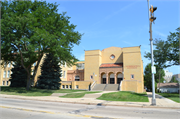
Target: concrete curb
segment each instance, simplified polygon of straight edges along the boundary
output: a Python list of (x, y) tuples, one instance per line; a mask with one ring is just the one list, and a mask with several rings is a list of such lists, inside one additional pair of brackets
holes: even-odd
[[(169, 109), (180, 109), (180, 107), (169, 107), (161, 106), (157, 105), (155, 106), (144, 104), (137, 104), (139, 105), (135, 104), (137, 105), (131, 104), (127, 104), (128, 103), (132, 103), (130, 102), (122, 102), (126, 104), (107, 104), (109, 103), (107, 102), (101, 102), (97, 103), (91, 102), (86, 102), (72, 101), (68, 101), (56, 100), (40, 99), (35, 99), (23, 97), (14, 96), (13, 94), (13, 96), (9, 95), (8, 96), (4, 95), (1, 95), (0, 93), (0, 97), (5, 98), (11, 98), (15, 99), (30, 100), (42, 101), (53, 102), (59, 102), (64, 103), (79, 104), (93, 105), (102, 106), (116, 106), (129, 107), (133, 107), (148, 108), (154, 108)], [(103, 101), (105, 100), (101, 100), (99, 101)], [(137, 102), (132, 102), (135, 103)]]

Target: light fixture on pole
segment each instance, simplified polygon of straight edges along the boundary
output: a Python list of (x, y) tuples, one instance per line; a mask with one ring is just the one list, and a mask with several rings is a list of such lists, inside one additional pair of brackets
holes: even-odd
[(156, 21), (156, 17), (154, 17), (154, 12), (157, 8), (158, 7), (153, 7), (152, 4), (150, 10), (149, 7), (149, 0), (148, 1), (148, 9), (150, 12), (149, 16), (150, 18), (149, 17), (150, 23), (150, 28), (149, 32), (150, 34), (150, 38), (151, 52), (151, 66), (152, 80), (152, 105), (156, 105), (155, 92), (155, 85), (154, 74), (156, 73), (156, 69), (154, 65), (153, 52), (153, 46), (152, 31), (152, 21), (153, 23), (155, 19)]

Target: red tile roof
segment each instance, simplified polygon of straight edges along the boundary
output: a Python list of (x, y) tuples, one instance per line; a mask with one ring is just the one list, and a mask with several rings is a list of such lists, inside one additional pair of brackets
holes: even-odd
[(100, 68), (109, 67), (123, 67), (123, 63), (116, 63), (112, 64), (101, 64)]

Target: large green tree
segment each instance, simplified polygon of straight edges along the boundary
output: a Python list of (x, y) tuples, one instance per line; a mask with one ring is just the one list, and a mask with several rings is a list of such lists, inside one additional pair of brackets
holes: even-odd
[(29, 90), (31, 82), (30, 77), (31, 72), (30, 68), (33, 63), (37, 62), (34, 71), (33, 76), (33, 80), (36, 74), (37, 69), (42, 58), (44, 53), (52, 53), (54, 56), (59, 58), (59, 62), (62, 63), (66, 62), (69, 66), (70, 65), (74, 64), (77, 60), (71, 52), (74, 45), (78, 45), (82, 36), (79, 32), (75, 31), (76, 26), (69, 22), (70, 17), (66, 16), (66, 13), (59, 14), (57, 9), (58, 5), (44, 2), (34, 0), (36, 1), (5, 1), (1, 2), (1, 46), (2, 44), (1, 51), (2, 59), (4, 62), (13, 61), (20, 63), (27, 73), (27, 82), (26, 89)]
[[(152, 90), (152, 78), (151, 67), (151, 63), (150, 63), (146, 65), (144, 72), (144, 84), (148, 89)], [(155, 82), (156, 84), (160, 82), (161, 84), (164, 80), (164, 78), (163, 78), (165, 75), (164, 70), (160, 68), (156, 65), (155, 66), (157, 71), (155, 75)], [(160, 81), (159, 79), (160, 77)]]
[[(168, 36), (166, 41), (165, 41), (161, 39), (155, 39), (154, 43), (155, 49), (153, 50), (154, 56), (154, 60), (155, 64), (162, 68), (166, 68), (174, 65), (179, 65), (179, 48), (180, 32), (180, 27), (176, 29), (176, 32), (172, 33), (171, 31), (169, 36)], [(147, 58), (151, 59), (151, 54), (149, 51), (148, 53), (146, 52), (144, 57)]]

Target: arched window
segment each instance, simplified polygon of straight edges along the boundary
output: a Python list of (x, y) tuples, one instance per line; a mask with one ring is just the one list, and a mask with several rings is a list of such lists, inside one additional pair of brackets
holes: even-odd
[(114, 78), (114, 74), (110, 74), (110, 78)]
[(119, 73), (117, 76), (117, 78), (122, 78), (123, 76), (124, 75)]
[(117, 84), (120, 84), (123, 79), (123, 74), (119, 73), (117, 76)]
[(103, 74), (102, 78), (106, 78), (106, 74)]
[(75, 81), (79, 81), (80, 80), (79, 76), (75, 76)]

